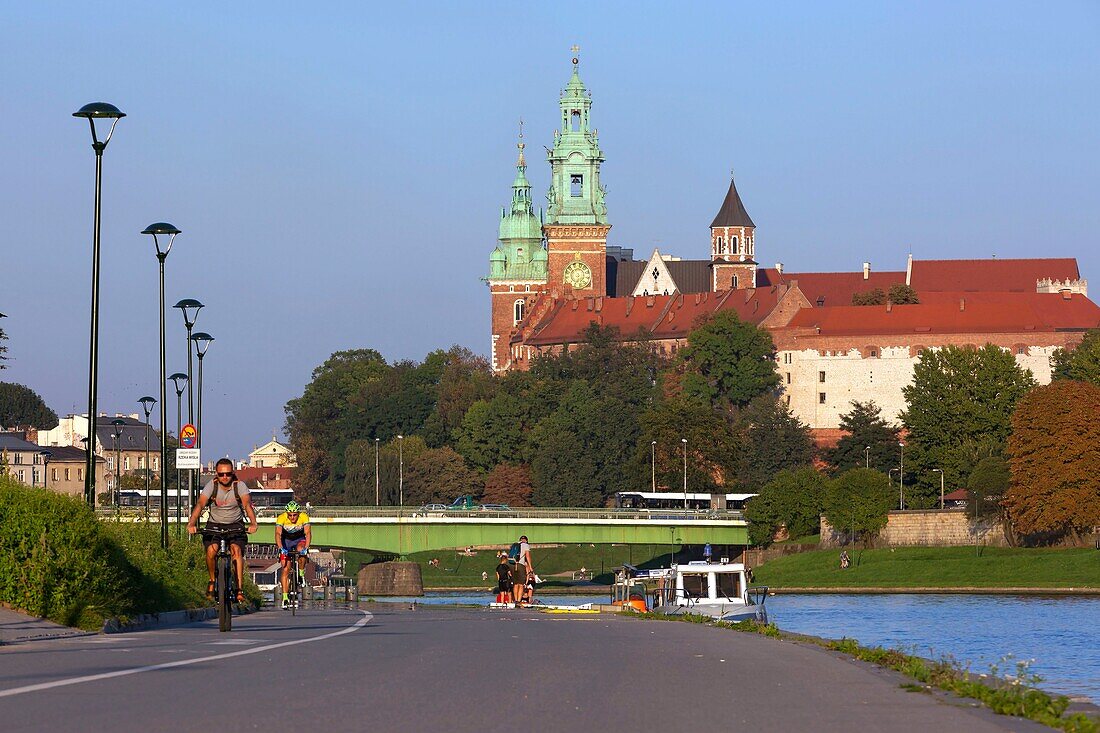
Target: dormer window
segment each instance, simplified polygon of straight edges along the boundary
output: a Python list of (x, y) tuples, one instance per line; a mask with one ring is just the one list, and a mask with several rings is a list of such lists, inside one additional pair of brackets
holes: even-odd
[(583, 188), (583, 175), (579, 174), (572, 174), (570, 177), (570, 195), (573, 197), (581, 197), (583, 194), (582, 190)]

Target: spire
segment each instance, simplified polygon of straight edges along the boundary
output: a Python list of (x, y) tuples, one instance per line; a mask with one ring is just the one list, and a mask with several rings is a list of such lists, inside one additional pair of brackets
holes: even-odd
[(521, 117), (519, 124), (519, 136), (517, 144), (518, 154), (516, 165), (517, 173), (512, 186), (513, 190), (511, 212), (519, 214), (533, 214), (533, 208), (531, 196), (531, 186), (525, 174), (526, 164), (524, 152), (526, 145), (523, 139), (523, 121)]
[(747, 212), (736, 189), (731, 170), (731, 179), (728, 191), (721, 207), (711, 224), (711, 228), (720, 227), (751, 227), (755, 226)]

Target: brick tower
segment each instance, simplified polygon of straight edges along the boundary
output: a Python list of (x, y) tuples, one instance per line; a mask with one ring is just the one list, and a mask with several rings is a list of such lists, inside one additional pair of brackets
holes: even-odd
[(711, 224), (712, 267), (712, 291), (756, 287), (756, 270), (754, 233), (755, 227), (740, 198), (731, 173), (731, 182), (722, 206)]
[(590, 127), (591, 96), (579, 77), (578, 68), (579, 60), (574, 56), (572, 77), (560, 96), (561, 127), (554, 135), (554, 147), (547, 154), (553, 172), (548, 196), (547, 220), (543, 228), (547, 243), (548, 277), (551, 288), (558, 285), (569, 287), (578, 295), (606, 295), (606, 242), (609, 229), (604, 190), (599, 180), (600, 167), (604, 159), (598, 144), (597, 131)]
[(509, 338), (513, 330), (525, 317), (527, 309), (536, 295), (547, 288), (547, 252), (542, 245), (542, 229), (540, 220), (534, 213), (531, 192), (531, 186), (526, 176), (525, 145), (521, 131), (517, 146), (519, 150), (510, 208), (502, 209), (499, 230), (498, 245), (490, 255), (490, 274), (485, 280), (490, 287), (492, 339), (491, 361), (494, 371), (507, 369), (509, 358)]

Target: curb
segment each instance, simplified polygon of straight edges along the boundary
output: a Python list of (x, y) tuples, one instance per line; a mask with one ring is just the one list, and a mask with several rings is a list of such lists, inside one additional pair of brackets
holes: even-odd
[[(124, 622), (119, 619), (109, 619), (104, 623), (101, 632), (109, 634), (130, 632), (162, 627), (180, 625), (204, 621), (217, 617), (217, 609), (212, 607), (196, 609), (191, 609), (140, 615)], [(255, 608), (251, 604), (242, 606), (234, 605), (234, 615), (239, 615), (255, 612)]]
[(981, 587), (947, 586), (890, 587), (884, 586), (830, 587), (792, 587), (769, 586), (769, 595), (796, 594), (852, 594), (856, 595), (899, 594), (956, 594), (979, 595), (1076, 595), (1087, 596), (1100, 595), (1100, 588), (1094, 587)]

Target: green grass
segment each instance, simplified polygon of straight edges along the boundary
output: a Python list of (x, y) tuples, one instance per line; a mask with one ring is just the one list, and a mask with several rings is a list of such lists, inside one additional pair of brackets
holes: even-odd
[(1100, 588), (1100, 552), (1091, 549), (983, 548), (979, 553), (972, 547), (928, 548), (920, 547), (870, 550), (848, 549), (852, 564), (846, 571), (839, 568), (839, 550), (820, 550), (776, 558), (755, 569), (755, 582), (777, 588), (790, 587), (828, 588), (833, 587), (1061, 587)]
[[(563, 578), (551, 577), (558, 573), (577, 571), (584, 566), (596, 583), (607, 585), (613, 581), (613, 569), (627, 563), (642, 567), (667, 567), (670, 560), (669, 545), (571, 545), (532, 549), (532, 557), (537, 574), (547, 582), (540, 587), (544, 592), (572, 584), (571, 575)], [(411, 554), (408, 559), (420, 563), (425, 588), (456, 587), (475, 587), (484, 588), (495, 583), (495, 569), (498, 563), (495, 550), (479, 550), (474, 557), (465, 557), (457, 550), (440, 550)], [(349, 552), (347, 556), (348, 573), (354, 574), (361, 564), (371, 559), (370, 554)], [(439, 558), (439, 567), (434, 567), (427, 563), (434, 558)], [(482, 572), (488, 573), (489, 581), (482, 580)]]

